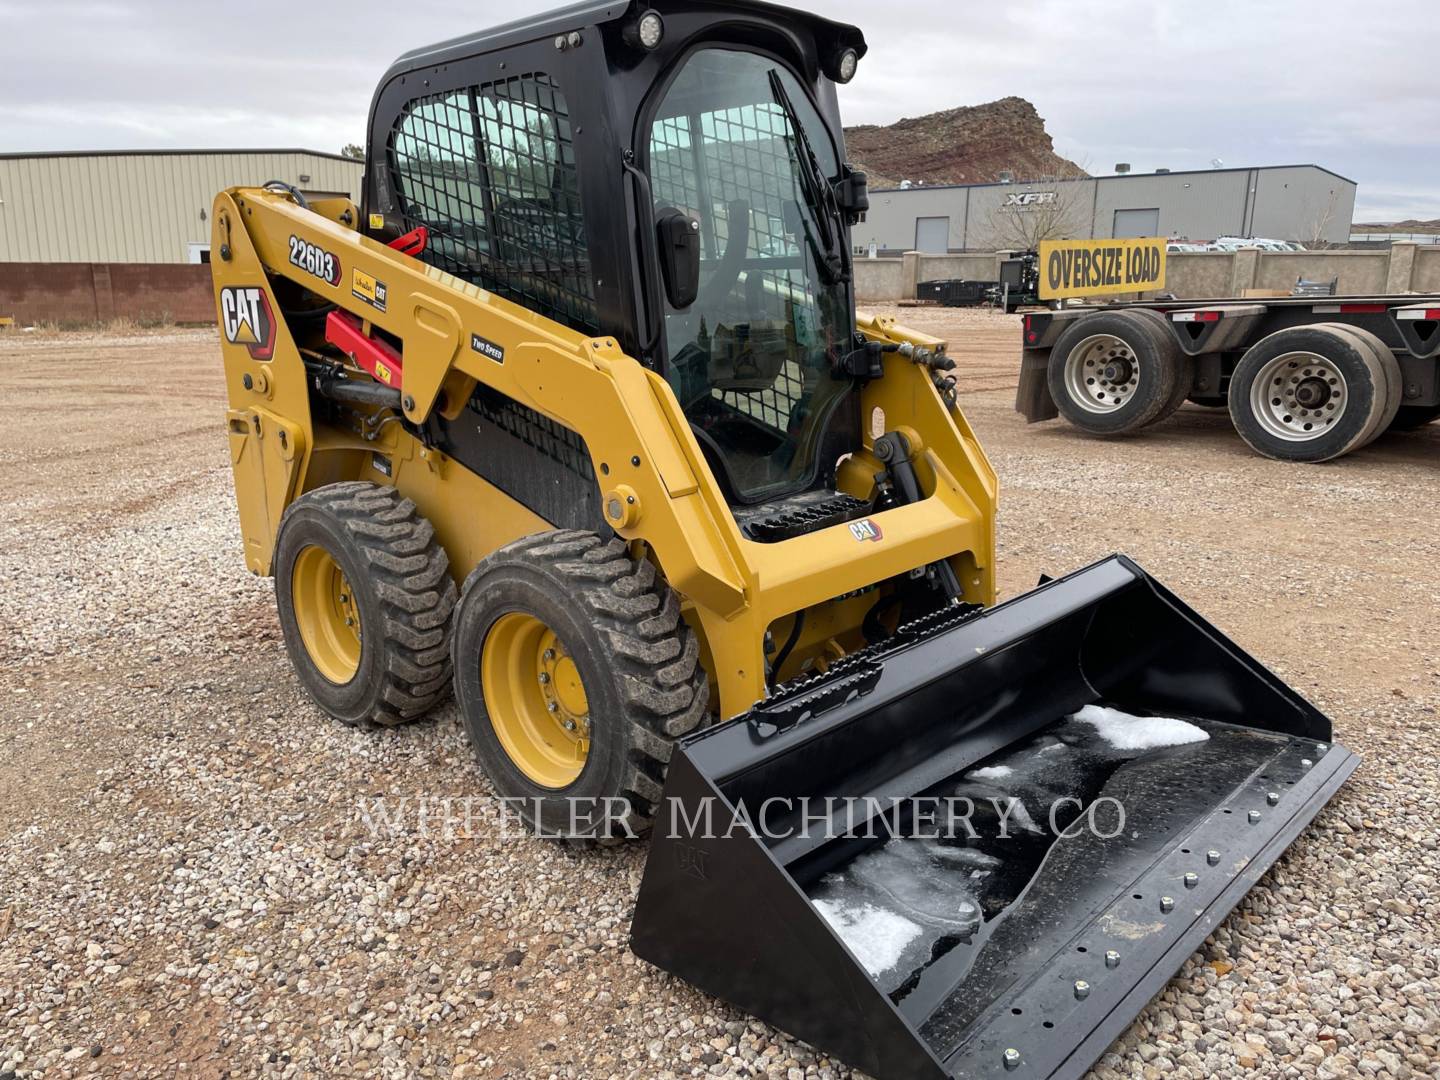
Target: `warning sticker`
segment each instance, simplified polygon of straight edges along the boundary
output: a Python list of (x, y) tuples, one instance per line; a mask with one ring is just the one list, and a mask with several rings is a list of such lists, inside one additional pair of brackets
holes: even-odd
[(1135, 239), (1101, 239), (1066, 241), (1043, 241), (1040, 245), (1040, 298), (1045, 300), (1131, 293), (1161, 289), (1165, 286), (1167, 243), (1165, 238), (1139, 238)]
[(380, 312), (386, 312), (387, 294), (386, 284), (356, 267), (352, 271), (352, 295), (370, 305)]

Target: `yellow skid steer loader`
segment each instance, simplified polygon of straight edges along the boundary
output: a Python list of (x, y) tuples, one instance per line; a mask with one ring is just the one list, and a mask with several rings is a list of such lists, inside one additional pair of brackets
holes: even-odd
[(592, 841), (652, 832), (631, 938), (637, 954), (878, 1076), (1079, 1076), (1327, 801), (1356, 765), (1323, 716), (1129, 561), (1117, 556), (995, 607), (995, 476), (960, 409), (947, 343), (855, 311), (850, 229), (868, 209), (865, 177), (846, 164), (835, 86), (853, 79), (867, 48), (858, 29), (769, 4), (726, 0), (588, 3), (404, 55), (383, 78), (373, 100), (362, 198), (311, 197), (283, 181), (222, 192), (214, 202), (212, 261), (229, 399), (228, 428), (247, 566), (274, 579), (284, 640), (301, 682), (325, 710), (348, 725), (394, 725), (420, 716), (453, 691), (483, 772), (537, 831)]

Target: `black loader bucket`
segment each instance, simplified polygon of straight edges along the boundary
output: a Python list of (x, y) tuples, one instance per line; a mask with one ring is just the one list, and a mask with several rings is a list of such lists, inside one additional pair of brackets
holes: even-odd
[(1080, 1077), (1328, 801), (1359, 760), (1331, 742), (1330, 721), (1126, 558), (1114, 557), (989, 611), (957, 609), (903, 627), (892, 641), (848, 658), (825, 676), (785, 687), (746, 716), (686, 739), (674, 753), (634, 918), (632, 947), (640, 957), (877, 1077)]

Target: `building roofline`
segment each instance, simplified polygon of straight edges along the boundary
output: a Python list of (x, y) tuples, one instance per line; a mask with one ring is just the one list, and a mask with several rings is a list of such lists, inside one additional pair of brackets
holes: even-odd
[(1332, 176), (1346, 183), (1358, 186), (1358, 182), (1314, 163), (1209, 169), (1174, 170), (1168, 173), (1146, 172), (1078, 177), (1062, 177), (1039, 180), (1035, 179), (1019, 179), (1006, 183), (997, 181), (965, 184), (929, 184), (908, 188), (877, 188), (871, 190), (871, 194), (907, 193), (915, 191), (962, 189), (990, 187), (1015, 187), (1045, 183), (1079, 183), (1101, 180), (1124, 180), (1176, 176), (1211, 175), (1225, 173), (1259, 172), (1292, 169), (1314, 169)]
[(284, 154), (304, 155), (349, 162), (363, 166), (365, 161), (338, 154), (301, 148), (249, 148), (149, 149), (119, 150), (83, 150), (16, 152), (0, 153), (0, 160), (89, 157), (174, 156)]

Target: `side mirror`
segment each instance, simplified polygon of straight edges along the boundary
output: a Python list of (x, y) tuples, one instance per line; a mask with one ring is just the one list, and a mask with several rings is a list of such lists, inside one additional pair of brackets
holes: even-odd
[(844, 167), (842, 178), (834, 185), (836, 202), (848, 225), (853, 226), (864, 220), (869, 208), (867, 175), (854, 169), (847, 163)]
[(700, 240), (699, 223), (677, 208), (662, 208), (656, 213), (657, 252), (668, 301), (672, 309), (685, 310), (695, 303), (699, 292), (700, 260)]

